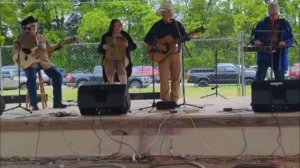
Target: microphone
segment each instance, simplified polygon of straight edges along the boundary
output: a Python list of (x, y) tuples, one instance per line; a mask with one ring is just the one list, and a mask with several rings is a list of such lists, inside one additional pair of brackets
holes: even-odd
[(175, 18), (169, 18), (168, 21), (171, 22), (175, 21)]
[(169, 23), (170, 22), (176, 21), (175, 20), (177, 16), (176, 16), (172, 14), (171, 18), (168, 19)]

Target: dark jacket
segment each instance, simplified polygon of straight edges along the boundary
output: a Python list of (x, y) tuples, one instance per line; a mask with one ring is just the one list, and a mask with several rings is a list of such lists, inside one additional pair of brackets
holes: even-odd
[[(121, 33), (126, 39), (127, 37), (128, 45), (128, 46), (126, 50), (126, 55), (129, 61), (129, 65), (126, 67), (127, 77), (130, 77), (132, 72), (132, 66), (133, 66), (130, 54), (130, 51), (136, 50), (137, 46), (134, 42), (130, 35), (126, 32), (125, 31), (121, 31)], [(107, 37), (113, 35), (109, 33), (106, 33), (102, 36), (101, 41), (101, 42), (98, 48), (99, 53), (103, 55), (102, 59), (103, 77), (104, 82), (107, 82), (107, 79), (103, 63), (103, 61), (105, 57), (105, 52), (106, 52), (103, 48), (104, 43), (105, 45), (105, 40)]]
[(175, 39), (186, 37), (182, 40), (190, 40), (188, 37), (184, 27), (183, 26), (179, 21), (176, 21), (176, 20), (171, 23), (165, 23), (162, 18), (161, 20), (157, 21), (151, 28), (147, 34), (144, 40), (145, 43), (152, 45), (156, 41), (154, 40), (162, 38), (168, 35), (170, 35)]
[[(290, 47), (294, 44), (293, 38), (292, 29), (289, 23), (289, 22), (284, 19), (279, 19), (279, 31), (282, 31), (280, 35), (282, 39), (278, 41), (285, 41), (288, 46), (287, 48), (281, 48), (279, 51), (279, 65), (278, 69), (284, 71), (288, 70), (289, 62), (289, 47)], [(262, 41), (265, 45), (270, 45), (270, 36), (268, 32), (260, 31), (263, 30), (271, 30), (270, 27), (270, 22), (271, 22), (269, 17), (266, 17), (265, 19), (258, 23), (255, 29), (255, 33), (254, 40), (258, 40)], [(260, 63), (264, 63), (269, 65), (270, 67), (271, 61), (271, 53), (259, 52), (257, 54), (257, 62)]]

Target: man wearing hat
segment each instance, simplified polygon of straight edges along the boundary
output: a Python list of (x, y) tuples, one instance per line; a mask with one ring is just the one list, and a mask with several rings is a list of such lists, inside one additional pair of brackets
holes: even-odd
[[(53, 63), (51, 63), (48, 57), (48, 52), (55, 50), (62, 46), (55, 47), (51, 47), (48, 42), (46, 38), (39, 34), (37, 30), (38, 24), (38, 20), (32, 16), (30, 16), (23, 20), (22, 19), (21, 25), (24, 30), (34, 34), (38, 45), (38, 49), (32, 56), (39, 58), (40, 61), (38, 63), (34, 63), (28, 68), (24, 69), (27, 79), (27, 87), (29, 94), (30, 100), (30, 104), (33, 110), (39, 110), (38, 104), (37, 91), (37, 86), (36, 82), (37, 78), (37, 72), (43, 69), (47, 76), (51, 78), (53, 83), (53, 89), (54, 101), (53, 108), (66, 108), (66, 104), (62, 104), (62, 76)], [(32, 52), (27, 49), (22, 49), (26, 54), (30, 54)], [(19, 46), (23, 46), (20, 43)]]
[[(170, 101), (177, 102), (179, 98), (179, 94), (181, 74), (182, 65), (181, 64), (181, 50), (180, 52), (181, 45), (180, 41), (175, 44), (179, 50), (170, 54), (162, 61), (158, 63), (160, 76), (160, 97), (162, 101)], [(174, 10), (171, 4), (167, 4), (162, 6), (156, 11), (158, 15), (162, 17), (162, 19), (156, 22), (149, 31), (146, 36), (144, 40), (148, 45), (153, 46), (155, 45), (156, 41), (170, 35), (175, 39), (180, 39), (189, 40), (195, 34), (188, 35), (185, 30), (182, 24), (174, 19)], [(169, 80), (171, 80), (171, 89), (169, 84)]]

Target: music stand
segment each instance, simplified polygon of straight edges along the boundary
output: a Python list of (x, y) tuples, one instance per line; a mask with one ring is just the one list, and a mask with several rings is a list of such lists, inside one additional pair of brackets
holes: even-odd
[(218, 87), (219, 89), (218, 82), (218, 51), (216, 48), (215, 55), (215, 78), (216, 78), (215, 82), (215, 86), (211, 88), (211, 90), (215, 90), (215, 93), (209, 94), (201, 97), (199, 98), (204, 98), (215, 95), (217, 96), (215, 97), (219, 96), (225, 99), (227, 99), (226, 97), (218, 93)]
[[(20, 75), (21, 72), (20, 63), (17, 64), (18, 66), (17, 65), (18, 69), (18, 86), (19, 84), (18, 89), (18, 105), (15, 107), (10, 108), (3, 111), (4, 112), (12, 110), (19, 108), (20, 108), (30, 113), (31, 115), (32, 113), (32, 111), (31, 110), (26, 108), (21, 105), (21, 99), (20, 101), (21, 91), (21, 86), (20, 77), (21, 73)], [(20, 42), (18, 40), (17, 44), (18, 50), (17, 54), (18, 52), (17, 56), (19, 62), (20, 60), (20, 54), (21, 46), (22, 46)]]
[(281, 38), (282, 40), (282, 36), (284, 31), (280, 30), (255, 30), (255, 32), (262, 33), (270, 33), (272, 34), (268, 36), (270, 37), (267, 37), (270, 44), (269, 47), (271, 49), (265, 52), (271, 55), (270, 56), (271, 61), (270, 59), (271, 65), (270, 63), (271, 69), (270, 80), (273, 80), (273, 75), (274, 71), (273, 73), (274, 63), (274, 50), (278, 47), (274, 46), (273, 42), (275, 37), (274, 37), (275, 35), (273, 34), (278, 33), (283, 33), (281, 34)]

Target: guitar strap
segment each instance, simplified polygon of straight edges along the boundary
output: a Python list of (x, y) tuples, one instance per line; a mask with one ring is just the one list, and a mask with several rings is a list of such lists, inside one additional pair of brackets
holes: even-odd
[(177, 32), (178, 32), (179, 40), (176, 40), (176, 44), (178, 45), (177, 48), (177, 52), (180, 53), (181, 51), (182, 46), (181, 46), (182, 44), (181, 39), (182, 39), (182, 35), (179, 28), (178, 23), (175, 19), (173, 21), (175, 25)]
[(39, 46), (39, 41), (37, 37), (39, 35), (36, 33), (34, 33), (35, 38), (37, 46)]

